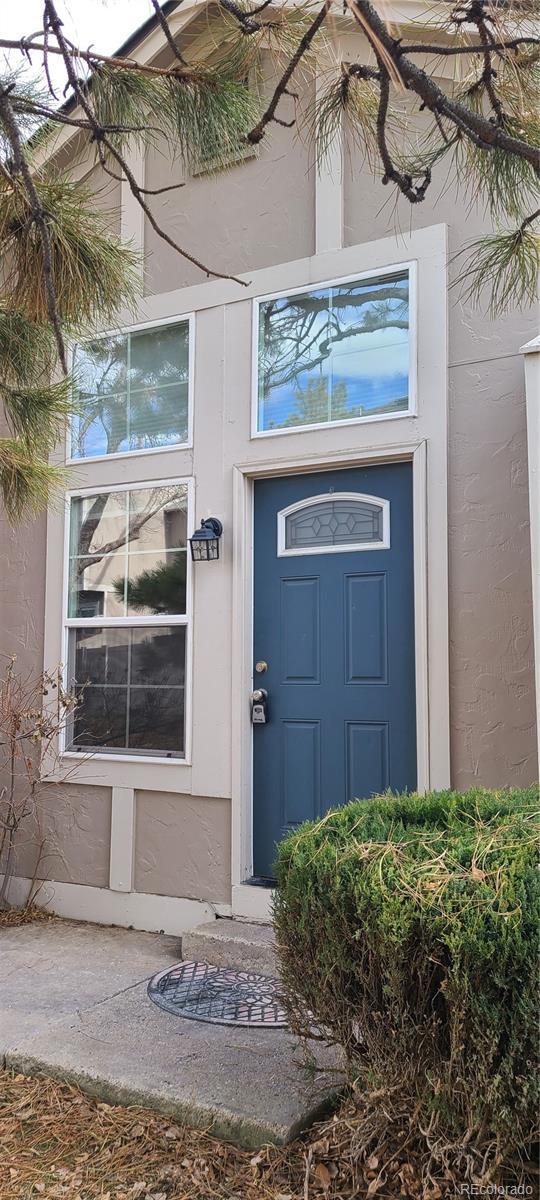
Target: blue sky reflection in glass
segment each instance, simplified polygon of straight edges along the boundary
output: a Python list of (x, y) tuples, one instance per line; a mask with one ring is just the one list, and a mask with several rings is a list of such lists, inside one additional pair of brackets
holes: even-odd
[(188, 439), (189, 324), (185, 321), (154, 328), (104, 337), (76, 347), (73, 364), (78, 412), (72, 423), (72, 458), (84, 458), (185, 443)]
[(258, 432), (354, 419), (381, 414), (407, 411), (409, 407), (409, 281), (407, 269), (397, 273), (341, 284), (261, 302), (259, 309)]

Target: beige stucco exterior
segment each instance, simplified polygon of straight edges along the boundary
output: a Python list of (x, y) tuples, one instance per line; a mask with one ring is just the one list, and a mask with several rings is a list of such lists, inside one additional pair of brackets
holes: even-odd
[[(138, 323), (195, 313), (193, 445), (123, 460), (79, 463), (72, 467), (70, 485), (74, 490), (131, 481), (188, 480), (194, 491), (194, 516), (218, 515), (226, 527), (220, 564), (192, 572), (192, 656), (189, 753), (186, 763), (121, 762), (98, 756), (78, 767), (74, 784), (48, 787), (52, 823), (63, 854), (47, 877), (73, 887), (73, 914), (175, 930), (200, 913), (242, 911), (241, 886), (249, 859), (249, 536), (249, 487), (256, 475), (409, 456), (415, 463), (418, 716), (424, 786), (525, 785), (537, 777), (525, 394), (521, 345), (536, 334), (534, 313), (517, 313), (494, 323), (459, 299), (459, 288), (445, 288), (458, 274), (455, 253), (484, 229), (484, 218), (447, 187), (417, 207), (389, 199), (345, 136), (341, 171), (315, 170), (312, 150), (284, 128), (274, 128), (258, 153), (221, 174), (186, 179), (159, 151), (132, 157), (151, 189), (182, 181), (186, 186), (153, 204), (156, 216), (189, 250), (204, 257), (216, 271), (242, 273), (249, 286), (206, 279), (157, 238), (122, 185), (107, 190), (98, 176), (78, 164), (77, 176), (96, 184), (113, 209), (112, 224), (144, 249), (145, 273)], [(414, 416), (254, 439), (250, 426), (252, 297), (410, 260), (418, 263), (419, 412)], [(14, 531), (2, 529), (1, 650), (16, 653), (26, 669), (62, 660), (63, 511), (57, 504), (47, 517)], [(19, 850), (18, 876), (32, 876), (32, 849), (27, 840)], [(315, 85), (304, 82), (302, 104), (309, 105)], [(61, 891), (61, 911), (69, 911), (69, 892)]]

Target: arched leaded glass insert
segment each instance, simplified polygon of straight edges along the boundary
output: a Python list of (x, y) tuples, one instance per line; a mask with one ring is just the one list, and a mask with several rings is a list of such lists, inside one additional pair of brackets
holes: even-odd
[(389, 548), (390, 543), (389, 516), (389, 502), (381, 498), (355, 493), (329, 493), (324, 495), (314, 496), (290, 506), (278, 514), (278, 556)]

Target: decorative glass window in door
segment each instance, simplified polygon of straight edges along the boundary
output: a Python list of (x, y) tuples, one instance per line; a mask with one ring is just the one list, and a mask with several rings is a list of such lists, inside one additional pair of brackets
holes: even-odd
[(390, 544), (389, 513), (389, 502), (384, 499), (353, 493), (329, 493), (298, 502), (278, 514), (278, 556), (366, 550), (387, 549)]
[(414, 411), (413, 377), (414, 355), (410, 316), (411, 292), (411, 267), (354, 281), (332, 284), (310, 290), (258, 301), (257, 417), (255, 433), (266, 433), (403, 414)]

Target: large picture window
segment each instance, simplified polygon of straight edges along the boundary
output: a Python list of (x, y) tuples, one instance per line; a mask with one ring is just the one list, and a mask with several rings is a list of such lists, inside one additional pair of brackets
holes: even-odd
[(185, 757), (186, 645), (188, 626), (187, 484), (158, 484), (72, 495), (69, 510), (69, 552), (66, 611), (68, 683), (79, 699), (69, 734), (68, 750)]
[(350, 282), (338, 283), (258, 301), (257, 391), (257, 416), (255, 434), (407, 413), (412, 409), (412, 352), (410, 323), (411, 269), (407, 267)]
[(76, 459), (104, 456), (185, 444), (189, 443), (190, 375), (190, 322), (186, 319), (175, 323), (102, 337), (75, 347), (73, 361), (77, 410), (71, 429), (71, 458)]

